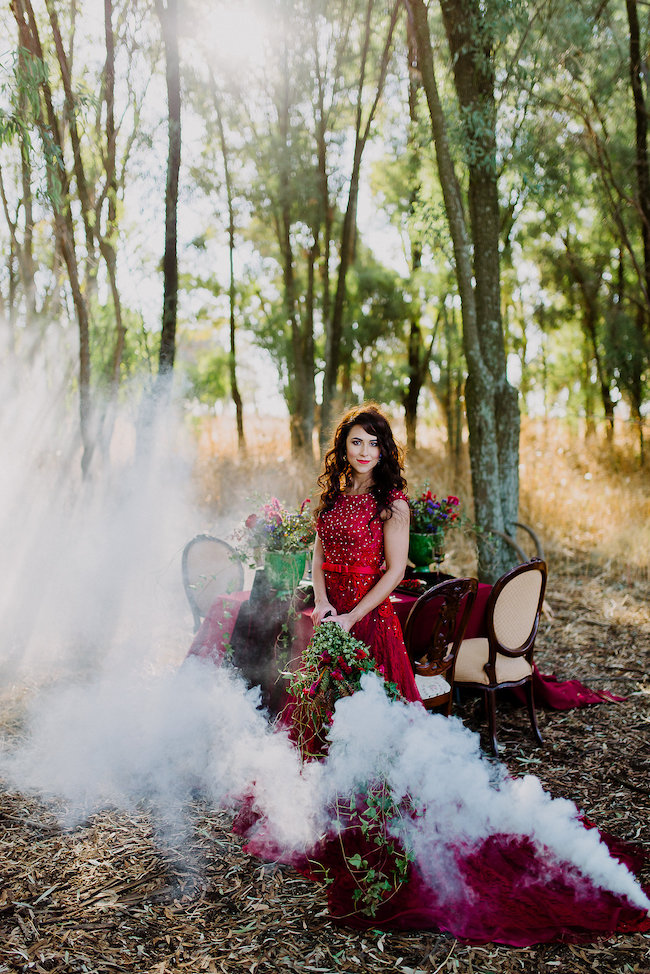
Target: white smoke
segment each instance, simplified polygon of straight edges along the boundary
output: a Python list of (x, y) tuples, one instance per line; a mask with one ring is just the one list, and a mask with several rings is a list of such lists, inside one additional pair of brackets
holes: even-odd
[(427, 880), (453, 899), (463, 894), (461, 879), (454, 877), (452, 849), (461, 845), (471, 849), (492, 834), (523, 835), (604, 887), (645, 908), (650, 905), (627, 869), (611, 858), (595, 831), (582, 828), (574, 804), (548, 796), (535, 778), (510, 779), (505, 771), (483, 757), (476, 737), (457, 720), (427, 715), (420, 707), (388, 702), (377, 678), (366, 676), (363, 691), (337, 705), (328, 759), (303, 766), (285, 733), (271, 731), (254, 693), (233, 672), (194, 660), (183, 661), (190, 639), (190, 618), (180, 582), (180, 558), (184, 541), (207, 527), (198, 523), (189, 498), (189, 465), (176, 439), (181, 428), (175, 421), (164, 424), (145, 469), (133, 462), (133, 424), (126, 415), (118, 418), (117, 451), (105, 476), (80, 485), (78, 429), (60, 388), (54, 388), (46, 370), (36, 369), (5, 384), (0, 421), (0, 683), (18, 693), (22, 681), (33, 692), (20, 735), (5, 742), (0, 771), (11, 787), (66, 800), (66, 823), (81, 821), (103, 807), (136, 808), (145, 797), (165, 821), (182, 821), (187, 803), (198, 790), (214, 806), (235, 809), (244, 797), (260, 815), (260, 827), (285, 858), (307, 851), (330, 828), (329, 812), (336, 797), (353, 794), (378, 776), (387, 781), (398, 804), (407, 795), (419, 814), (401, 821), (402, 838), (413, 851)]
[(419, 813), (415, 817), (405, 816), (401, 825), (404, 841), (411, 847), (427, 881), (436, 886), (452, 877), (450, 850), (474, 847), (489, 836), (501, 834), (529, 837), (538, 847), (549, 850), (556, 860), (573, 867), (600, 887), (625, 896), (634, 904), (648, 910), (650, 903), (627, 867), (612, 858), (596, 830), (583, 827), (575, 804), (565, 799), (554, 799), (544, 790), (538, 779), (530, 775), (517, 779), (509, 777), (505, 769), (488, 761), (480, 750), (478, 737), (456, 719), (427, 714), (422, 708), (388, 700), (378, 678), (369, 674), (362, 678), (363, 691), (338, 703), (327, 767), (332, 791), (354, 791), (366, 780), (381, 775), (388, 782), (396, 805), (409, 796)]
[(0, 373), (0, 687), (26, 682), (30, 685), (105, 666), (109, 669), (130, 655), (135, 640), (141, 657), (159, 661), (162, 652), (182, 654), (183, 636), (187, 635), (190, 616), (180, 581), (180, 558), (183, 545), (193, 534), (209, 529), (192, 505), (189, 451), (185, 447), (186, 433), (172, 405), (157, 428), (146, 464), (136, 461), (136, 400), (123, 402), (117, 411), (110, 444), (104, 456), (98, 446), (88, 481), (81, 480), (79, 421), (74, 398), (67, 391), (75, 375), (71, 367), (62, 367), (58, 357), (48, 362), (46, 339), (40, 353), (31, 363), (6, 357)]
[(485, 759), (478, 745), (478, 737), (454, 719), (428, 715), (421, 707), (387, 700), (378, 677), (364, 676), (362, 691), (337, 703), (328, 759), (301, 766), (297, 752), (284, 732), (273, 732), (259, 707), (259, 696), (229, 670), (190, 658), (180, 669), (154, 674), (111, 675), (92, 685), (71, 687), (42, 698), (31, 709), (27, 742), (2, 760), (0, 770), (15, 788), (63, 797), (68, 804), (67, 820), (79, 820), (107, 805), (132, 809), (146, 796), (168, 819), (182, 816), (184, 805), (197, 790), (215, 806), (235, 809), (245, 797), (259, 816), (265, 842), (274, 845), (283, 859), (306, 851), (327, 831), (329, 810), (337, 797), (355, 794), (378, 776), (387, 781), (397, 805), (408, 795), (419, 814), (402, 818), (400, 835), (415, 856), (426, 881), (453, 901), (463, 895), (462, 883), (453, 864), (453, 849), (471, 849), (495, 833), (527, 836), (549, 856), (645, 909), (650, 905), (631, 873), (610, 855), (595, 830), (585, 830), (571, 801), (550, 798), (536, 778), (511, 779), (502, 768)]
[(215, 806), (233, 808), (247, 795), (268, 819), (268, 827), (282, 847), (305, 851), (324, 824), (315, 820), (314, 786), (309, 773), (302, 773), (299, 755), (284, 733), (273, 732), (259, 706), (259, 690), (248, 690), (233, 670), (190, 658), (179, 668), (156, 673), (124, 668), (93, 683), (45, 691), (32, 700), (27, 713), (24, 740), (7, 751), (0, 761), (0, 773), (16, 789), (66, 800), (65, 824), (75, 824), (106, 807), (134, 810), (143, 799), (150, 799), (165, 821), (181, 822), (187, 801), (198, 792)]

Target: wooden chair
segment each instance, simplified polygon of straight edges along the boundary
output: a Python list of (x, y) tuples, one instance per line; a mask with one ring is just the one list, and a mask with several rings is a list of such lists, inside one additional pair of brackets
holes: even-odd
[(463, 640), (456, 659), (455, 682), (458, 687), (466, 686), (483, 691), (493, 752), (497, 755), (495, 694), (498, 689), (523, 685), (533, 732), (538, 742), (543, 743), (537, 722), (532, 686), (533, 670), (533, 653), (546, 586), (547, 566), (543, 560), (535, 558), (505, 573), (493, 587), (486, 608), (487, 636)]
[(194, 617), (194, 631), (196, 632), (214, 600), (218, 595), (231, 591), (239, 591), (243, 588), (244, 570), (241, 562), (233, 558), (234, 550), (227, 542), (206, 534), (200, 534), (191, 539), (185, 546), (182, 556), (182, 575), (184, 588)]
[(404, 638), (418, 688), (427, 709), (439, 711), (449, 716), (452, 704), (456, 658), (477, 593), (477, 580), (473, 578), (454, 578), (442, 582), (423, 594), (412, 607), (404, 628)]

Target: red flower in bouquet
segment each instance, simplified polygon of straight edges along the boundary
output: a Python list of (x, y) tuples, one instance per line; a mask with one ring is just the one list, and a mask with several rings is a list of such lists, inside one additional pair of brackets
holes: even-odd
[(458, 497), (453, 495), (439, 498), (427, 488), (417, 497), (409, 500), (411, 519), (411, 531), (420, 534), (438, 534), (442, 540), (446, 532), (460, 517), (460, 501)]
[(313, 519), (308, 509), (309, 499), (304, 500), (298, 510), (291, 510), (282, 505), (277, 498), (273, 497), (261, 506), (260, 510), (252, 513), (246, 518), (241, 528), (233, 533), (232, 541), (237, 557), (254, 565), (262, 551), (295, 552), (307, 550), (312, 546), (315, 539), (315, 527)]

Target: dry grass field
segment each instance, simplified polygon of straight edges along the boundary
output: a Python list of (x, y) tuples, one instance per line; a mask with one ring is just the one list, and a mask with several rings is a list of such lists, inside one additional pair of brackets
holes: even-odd
[[(546, 549), (561, 553), (561, 557), (617, 574), (622, 573), (626, 579), (650, 580), (650, 462), (641, 470), (630, 430), (622, 424), (617, 428), (614, 447), (598, 439), (585, 440), (581, 430), (572, 430), (558, 421), (524, 420), (520, 448), (520, 517), (538, 532)], [(275, 495), (288, 504), (301, 502), (305, 496), (315, 497), (317, 470), (296, 466), (291, 459), (287, 423), (281, 419), (250, 422), (246, 428), (248, 452), (244, 458), (238, 454), (232, 421), (205, 419), (197, 426), (197, 502), (211, 513), (215, 523), (226, 525), (249, 511), (253, 497)], [(405, 470), (412, 493), (427, 481), (438, 494), (456, 493), (471, 516), (471, 483), (467, 449), (456, 461), (448, 459), (441, 431), (422, 423), (418, 433), (418, 448), (406, 457)], [(450, 553), (453, 570), (472, 571), (473, 546), (455, 538)], [(405, 435), (398, 420), (393, 424), (398, 440)]]
[[(59, 824), (54, 807), (5, 789), (0, 794), (0, 971), (117, 972), (278, 972), (396, 971), (405, 974), (539, 974), (550, 971), (610, 974), (647, 974), (650, 970), (650, 935), (621, 935), (604, 942), (579, 946), (555, 943), (519, 949), (492, 944), (470, 945), (433, 931), (357, 933), (332, 924), (326, 914), (324, 890), (286, 869), (274, 869), (246, 856), (230, 831), (228, 819), (196, 798), (189, 804), (193, 820), (192, 857), (185, 856), (187, 836), (156, 836), (145, 805), (136, 816), (111, 809), (68, 831)], [(569, 798), (601, 827), (650, 851), (650, 678), (650, 486), (622, 432), (615, 450), (584, 440), (560, 426), (524, 425), (521, 456), (521, 515), (542, 537), (549, 566), (548, 605), (536, 647), (539, 669), (626, 697), (625, 701), (565, 712), (540, 712), (544, 748), (533, 747), (525, 711), (503, 704), (499, 709), (499, 738), (510, 773), (533, 772), (554, 795)], [(290, 460), (285, 425), (268, 421), (249, 429), (249, 457), (238, 458), (230, 426), (204, 420), (197, 431), (196, 496), (207, 523), (224, 533), (251, 508), (247, 496), (274, 494), (291, 504), (314, 492), (314, 472), (295, 467)], [(457, 493), (467, 506), (470, 478), (466, 458), (455, 469), (434, 430), (422, 429), (420, 447), (407, 461), (407, 475), (412, 486), (428, 480), (435, 491)], [(449, 548), (449, 571), (473, 571), (470, 540), (457, 538)], [(480, 705), (470, 699), (456, 712), (473, 730), (484, 731)], [(650, 883), (649, 868), (640, 878)]]

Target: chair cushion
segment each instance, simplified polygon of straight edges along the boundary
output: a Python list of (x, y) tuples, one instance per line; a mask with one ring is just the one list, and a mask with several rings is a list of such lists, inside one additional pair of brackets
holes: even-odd
[(441, 675), (433, 676), (427, 676), (415, 675), (415, 682), (419, 693), (423, 700), (429, 699), (449, 692), (451, 688), (449, 683)]
[[(487, 638), (474, 638), (465, 640), (461, 644), (457, 658), (454, 678), (456, 683), (475, 683), (483, 685), (489, 685), (488, 677), (483, 667), (489, 658), (489, 647)], [(496, 662), (497, 683), (516, 682), (524, 679), (532, 674), (532, 667), (523, 656), (511, 658), (498, 654)]]

